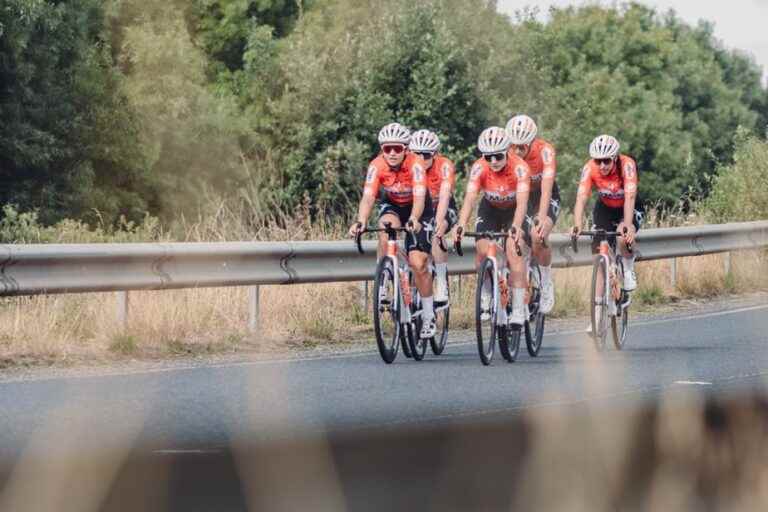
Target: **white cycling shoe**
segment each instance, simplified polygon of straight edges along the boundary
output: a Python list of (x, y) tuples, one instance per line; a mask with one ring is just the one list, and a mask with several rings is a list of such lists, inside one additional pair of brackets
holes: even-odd
[(436, 333), (436, 319), (433, 317), (426, 319), (423, 322), (420, 333), (420, 339), (428, 339), (434, 337)]
[(521, 326), (523, 325), (526, 319), (525, 308), (521, 308), (516, 310), (513, 310), (509, 317), (508, 322), (510, 325), (514, 325)]
[(540, 312), (544, 314), (548, 314), (553, 309), (555, 302), (555, 297), (554, 286), (551, 280), (544, 283), (542, 283), (541, 294), (540, 309), (539, 307)]
[(481, 321), (487, 321), (491, 319), (491, 315), (490, 311), (491, 305), (491, 294), (482, 294), (481, 297), (481, 315), (480, 317)]

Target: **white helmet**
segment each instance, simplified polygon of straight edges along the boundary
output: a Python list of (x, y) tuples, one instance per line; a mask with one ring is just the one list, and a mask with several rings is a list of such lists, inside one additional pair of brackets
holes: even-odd
[(409, 144), (411, 135), (410, 130), (406, 127), (398, 123), (390, 123), (383, 127), (378, 134), (378, 141), (380, 145), (388, 143), (399, 143), (407, 146)]
[(417, 131), (412, 134), (409, 145), (409, 149), (413, 152), (427, 152), (434, 153), (438, 151), (441, 145), (439, 138), (435, 133), (428, 130), (423, 129)]
[(589, 149), (590, 157), (596, 159), (615, 158), (619, 153), (620, 145), (617, 139), (612, 136), (603, 134), (597, 137), (591, 142)]
[(511, 118), (506, 125), (506, 131), (512, 144), (521, 145), (527, 145), (534, 141), (537, 134), (537, 126), (533, 119), (526, 115), (518, 115)]
[(480, 135), (478, 139), (478, 149), (483, 154), (491, 154), (503, 152), (506, 152), (510, 145), (510, 141), (505, 130), (500, 127), (491, 127), (484, 130)]

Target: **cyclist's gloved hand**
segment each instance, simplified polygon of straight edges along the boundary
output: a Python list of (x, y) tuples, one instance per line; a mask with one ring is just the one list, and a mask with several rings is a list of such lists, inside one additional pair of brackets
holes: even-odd
[(363, 225), (362, 223), (358, 221), (353, 224), (349, 229), (348, 233), (350, 237), (354, 238), (362, 231)]
[(412, 217), (407, 221), (406, 228), (413, 233), (418, 233), (421, 229), (421, 223), (416, 219)]
[(618, 228), (619, 232), (623, 233), (623, 238), (625, 243), (629, 245), (633, 245), (635, 241), (636, 231), (634, 225), (631, 224), (626, 226), (623, 222)]
[(582, 230), (581, 226), (573, 226), (571, 229), (571, 237), (576, 238), (574, 237), (578, 237)]
[(462, 225), (457, 225), (453, 228), (451, 236), (454, 244), (459, 243), (461, 242), (463, 233), (465, 231), (465, 227)]

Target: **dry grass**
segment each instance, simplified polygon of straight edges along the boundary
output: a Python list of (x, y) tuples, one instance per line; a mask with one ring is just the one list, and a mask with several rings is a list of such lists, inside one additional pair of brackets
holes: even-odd
[[(230, 353), (245, 351), (266, 353), (370, 339), (372, 335), (370, 312), (364, 310), (363, 288), (360, 283), (331, 283), (327, 284), (261, 287), (261, 309), (259, 335), (251, 334), (247, 328), (248, 288), (228, 288), (130, 292), (129, 325), (124, 332), (118, 323), (116, 294), (91, 294), (11, 298), (0, 301), (0, 366), (113, 360), (123, 358), (153, 358)], [(667, 260), (638, 263), (640, 285), (635, 294), (635, 307), (644, 308), (683, 298), (698, 298), (768, 289), (768, 278), (763, 270), (768, 267), (766, 252), (746, 252), (732, 255), (730, 273), (725, 272), (724, 255), (682, 258), (677, 261), (677, 286), (671, 285), (671, 262)], [(557, 301), (552, 316), (557, 318), (584, 316), (590, 273), (588, 267), (555, 270)], [(474, 327), (474, 275), (452, 279), (452, 328)]]

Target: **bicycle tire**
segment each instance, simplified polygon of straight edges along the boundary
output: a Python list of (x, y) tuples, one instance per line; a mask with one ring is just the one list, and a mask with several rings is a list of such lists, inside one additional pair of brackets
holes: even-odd
[[(611, 318), (611, 327), (614, 345), (617, 350), (621, 350), (625, 347), (628, 332), (629, 322), (629, 306), (622, 308), (622, 304), (628, 301), (628, 292), (622, 289), (620, 300), (617, 301), (616, 308), (618, 315)], [(617, 278), (623, 284), (623, 266), (620, 261), (617, 265)]]
[[(493, 262), (489, 259), (485, 259), (481, 265), (478, 273), (475, 305), (476, 333), (479, 356), (483, 365), (490, 365), (492, 360), (495, 348), (495, 342), (497, 335), (497, 312), (495, 306), (497, 292), (494, 288), (494, 267)], [(490, 317), (487, 321), (480, 320), (483, 312), (482, 305), (482, 297), (484, 290), (490, 293)], [(483, 322), (487, 323), (488, 333), (483, 333)], [(491, 290), (485, 290), (489, 285)], [(484, 280), (487, 275), (488, 281)]]
[[(428, 343), (427, 339), (422, 339), (420, 334), (423, 323), (421, 316), (412, 316), (412, 320), (406, 325), (406, 334), (411, 354), (415, 361), (420, 361), (424, 359)], [(410, 307), (411, 313), (413, 315), (419, 311), (421, 303), (420, 297), (416, 288), (412, 280), (411, 281), (413, 299)]]
[(448, 288), (448, 294), (449, 300), (445, 309), (435, 313), (436, 317), (437, 330), (436, 335), (429, 340), (431, 349), (434, 355), (441, 355), (446, 347), (448, 337), (450, 318), (450, 293), (449, 280), (447, 279), (446, 285)]
[(498, 335), (499, 341), (500, 351), (507, 362), (511, 363), (515, 362), (519, 354), (520, 348), (520, 343), (522, 334), (522, 330), (520, 326), (515, 325), (501, 328)]
[(541, 347), (545, 322), (545, 315), (540, 312), (541, 290), (540, 286), (541, 280), (541, 273), (538, 265), (533, 265), (529, 270), (529, 280), (530, 296), (529, 307), (530, 315), (525, 322), (524, 329), (527, 351), (531, 357), (537, 357)]
[[(374, 289), (373, 305), (374, 325), (375, 336), (380, 355), (386, 364), (390, 364), (395, 360), (400, 343), (402, 326), (399, 321), (399, 297), (395, 297), (395, 275), (391, 260), (383, 257), (377, 266)], [(393, 324), (393, 331), (391, 335), (385, 332), (384, 323), (388, 316)], [(382, 286), (390, 293), (387, 297), (388, 303), (382, 304), (380, 294)]]
[(597, 255), (594, 260), (591, 286), (590, 301), (590, 315), (592, 331), (591, 336), (597, 351), (603, 351), (606, 345), (607, 329), (608, 303), (606, 299), (609, 294), (608, 288), (605, 277), (603, 277), (603, 295), (597, 302), (596, 289), (601, 267), (603, 271), (603, 276), (607, 276), (608, 269), (603, 256)]

